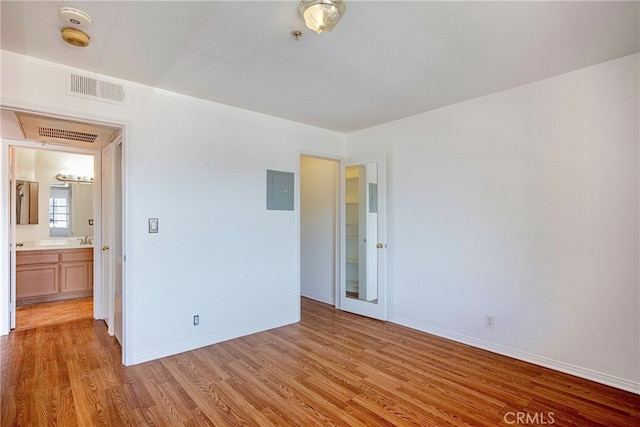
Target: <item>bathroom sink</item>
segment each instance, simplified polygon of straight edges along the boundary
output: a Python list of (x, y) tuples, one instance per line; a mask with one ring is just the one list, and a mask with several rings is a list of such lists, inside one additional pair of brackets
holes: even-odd
[(40, 239), (28, 242), (23, 242), (22, 246), (18, 246), (17, 249), (22, 251), (27, 250), (35, 250), (58, 249), (85, 248), (92, 248), (94, 243), (88, 244), (82, 244), (80, 236), (76, 238), (47, 239)]

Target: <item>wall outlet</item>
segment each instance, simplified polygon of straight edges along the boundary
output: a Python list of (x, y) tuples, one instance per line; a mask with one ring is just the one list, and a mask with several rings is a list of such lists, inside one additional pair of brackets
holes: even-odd
[(391, 295), (389, 299), (389, 301), (390, 305), (394, 305), (396, 304), (396, 300), (395, 295)]
[(494, 329), (495, 327), (495, 316), (486, 314), (488, 315), (485, 315), (485, 328)]
[(193, 325), (195, 326), (199, 325), (199, 315), (194, 315), (193, 318)]

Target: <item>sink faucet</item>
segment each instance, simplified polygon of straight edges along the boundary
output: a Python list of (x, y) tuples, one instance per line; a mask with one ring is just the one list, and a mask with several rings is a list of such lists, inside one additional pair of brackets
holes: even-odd
[(85, 236), (82, 238), (78, 238), (79, 242), (80, 240), (80, 245), (86, 245), (91, 244), (91, 240), (92, 238), (87, 237), (89, 236)]

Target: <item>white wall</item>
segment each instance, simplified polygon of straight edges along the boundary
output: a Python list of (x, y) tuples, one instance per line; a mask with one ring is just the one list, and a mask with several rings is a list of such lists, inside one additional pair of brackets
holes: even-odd
[(310, 157), (301, 157), (300, 184), (301, 188), (300, 205), (301, 225), (301, 295), (310, 298), (334, 305), (335, 301), (336, 254), (337, 243), (336, 238), (337, 226), (336, 222), (339, 163), (335, 161)]
[[(638, 181), (638, 54), (346, 136), (349, 155), (387, 151), (389, 164), (388, 219), (388, 282), (397, 304), (389, 308), (394, 321), (636, 391), (640, 390), (640, 302), (638, 268)], [(2, 51), (2, 105), (24, 106), (76, 116), (128, 124), (124, 142), (126, 209), (125, 325), (126, 362), (135, 363), (295, 321), (298, 315), (298, 244), (297, 212), (265, 211), (265, 170), (299, 171), (299, 150), (344, 156), (344, 135), (242, 110), (127, 83), (128, 106), (124, 107), (66, 96), (64, 86), (67, 68)], [(160, 234), (147, 234), (148, 217), (160, 217)], [(484, 314), (496, 315), (496, 330), (484, 329)], [(6, 307), (6, 280), (3, 274), (0, 306)], [(6, 148), (3, 144), (0, 175), (6, 176)], [(192, 314), (200, 314), (200, 327), (191, 326)], [(6, 330), (6, 317), (1, 317), (0, 330)], [(0, 236), (6, 244), (6, 230), (0, 230)]]
[[(511, 90), (487, 96), (348, 135), (347, 146), (348, 156), (379, 151), (388, 152), (388, 269), (389, 293), (396, 296), (396, 305), (390, 306), (390, 317), (393, 321), (614, 385), (640, 393), (639, 186), (639, 119), (638, 58), (636, 54)], [(496, 316), (495, 330), (484, 328), (485, 313)]]
[[(2, 105), (18, 104), (109, 122), (128, 123), (123, 144), (126, 182), (125, 255), (125, 362), (136, 363), (297, 321), (299, 317), (299, 246), (298, 211), (266, 211), (266, 169), (299, 173), (299, 150), (307, 150), (333, 156), (344, 156), (344, 135), (284, 120), (126, 82), (127, 107), (66, 96), (64, 84), (67, 68), (4, 51), (2, 55)], [(159, 234), (150, 234), (146, 231), (149, 217), (159, 217)], [(194, 314), (200, 315), (200, 326), (191, 325)]]

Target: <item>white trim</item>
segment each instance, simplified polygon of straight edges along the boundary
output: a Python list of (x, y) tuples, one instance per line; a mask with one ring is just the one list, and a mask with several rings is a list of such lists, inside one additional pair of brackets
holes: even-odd
[(13, 298), (10, 294), (11, 290), (10, 279), (10, 262), (9, 257), (10, 251), (8, 242), (15, 240), (11, 235), (14, 231), (10, 228), (11, 220), (10, 203), (9, 199), (12, 197), (9, 191), (10, 168), (9, 155), (9, 145), (2, 140), (0, 147), (1, 152), (0, 156), (2, 176), (0, 178), (0, 205), (2, 212), (0, 216), (0, 272), (4, 272), (0, 276), (0, 335), (5, 335), (9, 333), (11, 321), (10, 304), (9, 298)]
[(129, 122), (118, 118), (96, 114), (87, 114), (74, 110), (57, 106), (44, 106), (37, 104), (29, 103), (14, 99), (0, 97), (0, 108), (10, 110), (17, 112), (44, 115), (48, 117), (59, 119), (72, 119), (87, 122), (91, 124), (98, 124), (118, 127), (123, 128), (130, 126)]
[(636, 382), (604, 373), (545, 357), (493, 343), (448, 330), (442, 329), (396, 316), (389, 316), (388, 321), (413, 329), (481, 349), (565, 373), (630, 392), (640, 395), (640, 382)]

